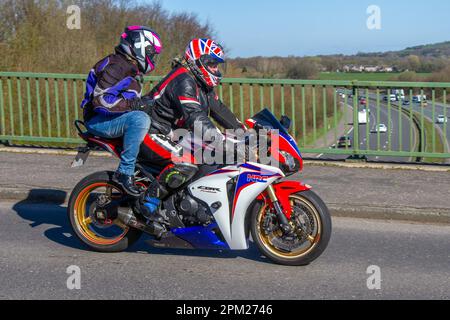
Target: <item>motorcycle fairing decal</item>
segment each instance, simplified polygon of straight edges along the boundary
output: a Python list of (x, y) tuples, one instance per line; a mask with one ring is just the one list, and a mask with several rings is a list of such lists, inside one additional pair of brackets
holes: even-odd
[(281, 138), (280, 143), (280, 149), (288, 152), (291, 151), (290, 153), (297, 156), (296, 158), (297, 158), (301, 159), (302, 157), (300, 152), (295, 142), (292, 137), (286, 135), (280, 132), (279, 137)]
[(147, 134), (144, 138), (143, 142), (146, 146), (152, 150), (159, 156), (163, 159), (172, 159), (173, 162), (178, 163), (184, 163), (182, 162), (191, 163), (195, 163), (195, 160), (192, 154), (183, 153), (181, 157), (179, 155), (182, 149), (179, 149), (176, 145), (172, 145), (162, 139), (157, 135), (153, 135)]
[(249, 163), (245, 163), (241, 165), (240, 168), (243, 168), (251, 170), (258, 172), (262, 171), (260, 170), (262, 169), (258, 167)]
[(232, 224), (236, 207), (237, 201), (241, 192), (247, 187), (255, 183), (256, 182), (248, 182), (247, 179), (247, 174), (244, 173), (239, 176), (238, 182), (237, 182), (234, 196), (233, 203), (232, 211), (230, 217), (230, 224)]
[(247, 176), (247, 182), (264, 183), (266, 183), (268, 178), (271, 176), (265, 176), (254, 174), (250, 174), (250, 172)]
[(240, 174), (237, 182), (233, 201), (233, 205), (231, 214), (230, 219), (230, 225), (233, 221), (237, 202), (242, 191), (246, 188), (256, 183), (267, 183), (267, 180), (274, 177), (280, 177), (282, 176), (278, 173), (269, 172), (266, 170), (251, 164), (245, 163), (239, 167), (246, 170)]
[(161, 157), (164, 159), (170, 159), (172, 156), (171, 152), (161, 146), (156, 142), (155, 142), (149, 134), (147, 134), (144, 138), (144, 139), (143, 143), (148, 147), (151, 149)]
[[(197, 180), (191, 183), (188, 187), (192, 196), (202, 201), (209, 206), (216, 223), (219, 227), (224, 239), (232, 250), (231, 228), (229, 219), (231, 207), (229, 203), (227, 189), (227, 184), (230, 180), (239, 175), (239, 168), (235, 166), (227, 166)], [(204, 192), (198, 187), (204, 187), (219, 188), (221, 192), (214, 194)], [(221, 202), (221, 206), (217, 209), (212, 208), (212, 204), (217, 202)], [(239, 248), (245, 248), (245, 243), (240, 245)]]
[[(248, 208), (255, 198), (277, 179), (284, 176), (282, 171), (278, 168), (266, 165), (254, 163), (247, 163), (240, 166), (229, 166), (222, 168), (220, 173), (214, 172), (216, 174), (205, 176), (191, 183), (188, 187), (192, 196), (204, 202), (208, 205), (224, 239), (232, 250), (244, 250), (248, 248), (248, 239), (245, 226), (245, 221)], [(241, 183), (242, 189), (237, 197), (233, 194), (235, 198), (229, 203), (227, 184), (233, 178), (239, 179), (243, 173), (244, 177)], [(250, 182), (247, 184), (247, 174), (270, 176), (265, 183)], [(203, 186), (220, 188), (222, 192), (215, 194), (211, 194), (202, 192), (197, 188)], [(211, 206), (218, 202), (222, 203), (220, 207), (216, 209)], [(232, 209), (233, 203), (236, 198), (234, 211)], [(231, 222), (232, 211), (234, 215)], [(236, 192), (236, 187), (234, 187), (234, 192)]]

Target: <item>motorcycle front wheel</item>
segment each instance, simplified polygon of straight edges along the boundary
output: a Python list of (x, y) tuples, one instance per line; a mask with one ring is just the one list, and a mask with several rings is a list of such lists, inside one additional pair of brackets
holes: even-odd
[(74, 233), (82, 242), (95, 251), (104, 252), (119, 252), (125, 250), (139, 239), (142, 233), (140, 230), (134, 229), (127, 226), (117, 219), (107, 219), (112, 212), (117, 211), (118, 207), (124, 205), (126, 196), (119, 185), (112, 180), (113, 172), (104, 171), (91, 174), (80, 181), (73, 190), (70, 197), (68, 207), (68, 217)]
[(290, 235), (285, 235), (279, 225), (278, 220), (275, 212), (266, 204), (257, 204), (253, 207), (250, 228), (252, 238), (258, 249), (268, 258), (278, 264), (295, 266), (306, 265), (310, 263), (321, 255), (326, 248), (330, 239), (332, 227), (331, 218), (328, 210), (324, 202), (311, 190), (290, 195), (289, 199), (293, 210), (289, 223), (295, 232)]

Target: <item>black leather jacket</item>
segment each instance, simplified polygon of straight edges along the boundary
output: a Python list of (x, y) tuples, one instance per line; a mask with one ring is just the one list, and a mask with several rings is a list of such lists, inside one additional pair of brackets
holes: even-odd
[(213, 89), (209, 89), (199, 83), (194, 76), (187, 68), (179, 64), (153, 88), (149, 95), (154, 98), (154, 104), (151, 115), (152, 121), (152, 127), (151, 131), (168, 135), (171, 130), (182, 128), (194, 132), (194, 123), (199, 120), (202, 124), (202, 133), (209, 129), (216, 129), (216, 127), (209, 117), (213, 119), (221, 126), (225, 129), (234, 129), (243, 128), (243, 125), (229, 109), (229, 108), (222, 103)]

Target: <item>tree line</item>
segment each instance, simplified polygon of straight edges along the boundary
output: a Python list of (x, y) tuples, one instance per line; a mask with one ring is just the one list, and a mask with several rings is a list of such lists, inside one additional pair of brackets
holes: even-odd
[[(156, 73), (161, 75), (170, 70), (171, 61), (174, 57), (183, 53), (186, 46), (193, 37), (213, 37), (215, 33), (211, 25), (204, 23), (194, 14), (186, 12), (171, 13), (164, 9), (160, 2), (143, 3), (135, 0), (17, 0), (1, 0), (0, 5), (0, 47), (2, 54), (0, 61), (0, 71), (46, 72), (69, 73), (87, 73), (97, 61), (108, 54), (112, 53), (126, 25), (145, 25), (154, 29), (162, 38), (164, 49), (161, 55)], [(77, 5), (80, 9), (80, 29), (69, 29), (66, 22), (69, 17), (67, 8), (72, 5)]]
[(414, 51), (406, 49), (402, 51), (396, 52), (372, 54), (359, 54), (351, 56), (337, 55), (306, 57), (263, 57), (235, 58), (230, 61), (232, 76), (237, 77), (266, 78), (316, 79), (319, 77), (320, 72), (343, 72), (346, 66), (369, 66), (392, 67), (394, 72), (401, 74), (393, 76), (392, 80), (415, 81), (419, 79), (416, 73), (432, 73), (428, 80), (433, 81), (443, 80), (450, 81), (450, 43), (446, 43), (445, 50), (442, 45), (434, 51), (430, 51), (420, 50)]
[[(1, 0), (0, 4), (0, 48), (2, 55), (0, 62), (0, 71), (46, 72), (67, 73), (87, 73), (95, 62), (113, 51), (125, 26), (140, 24), (150, 26), (161, 35), (164, 47), (155, 75), (162, 75), (169, 71), (172, 59), (182, 54), (188, 42), (195, 37), (216, 37), (214, 30), (210, 24), (201, 22), (197, 15), (187, 12), (170, 13), (157, 1), (146, 3), (136, 0)], [(374, 65), (392, 66), (402, 73), (391, 80), (413, 81), (420, 80), (416, 73), (433, 73), (427, 81), (450, 81), (450, 42), (432, 45), (420, 46), (395, 52), (377, 53), (362, 53), (350, 56), (342, 55), (334, 55), (310, 57), (261, 57), (230, 59), (225, 77), (270, 78), (317, 79), (320, 72), (342, 70), (345, 65)], [(68, 15), (67, 8), (72, 5), (77, 5), (80, 9), (80, 29), (68, 29), (67, 24)]]

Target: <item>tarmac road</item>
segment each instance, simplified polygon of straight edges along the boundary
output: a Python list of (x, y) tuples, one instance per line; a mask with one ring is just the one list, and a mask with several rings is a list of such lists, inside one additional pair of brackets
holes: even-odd
[[(261, 256), (253, 245), (248, 251), (233, 252), (166, 250), (150, 248), (142, 239), (126, 252), (114, 254), (102, 254), (89, 251), (72, 235), (66, 216), (65, 204), (39, 204), (4, 202), (0, 203), (0, 299), (220, 299), (428, 299), (450, 299), (450, 225), (418, 224), (401, 222), (347, 218), (333, 218), (333, 233), (329, 246), (322, 256), (307, 267), (288, 267), (276, 265)], [(66, 284), (68, 276), (66, 269), (72, 265), (79, 266), (81, 271), (81, 290), (68, 290)], [(380, 267), (381, 289), (368, 290), (367, 281), (372, 274), (365, 273), (371, 264)]]

